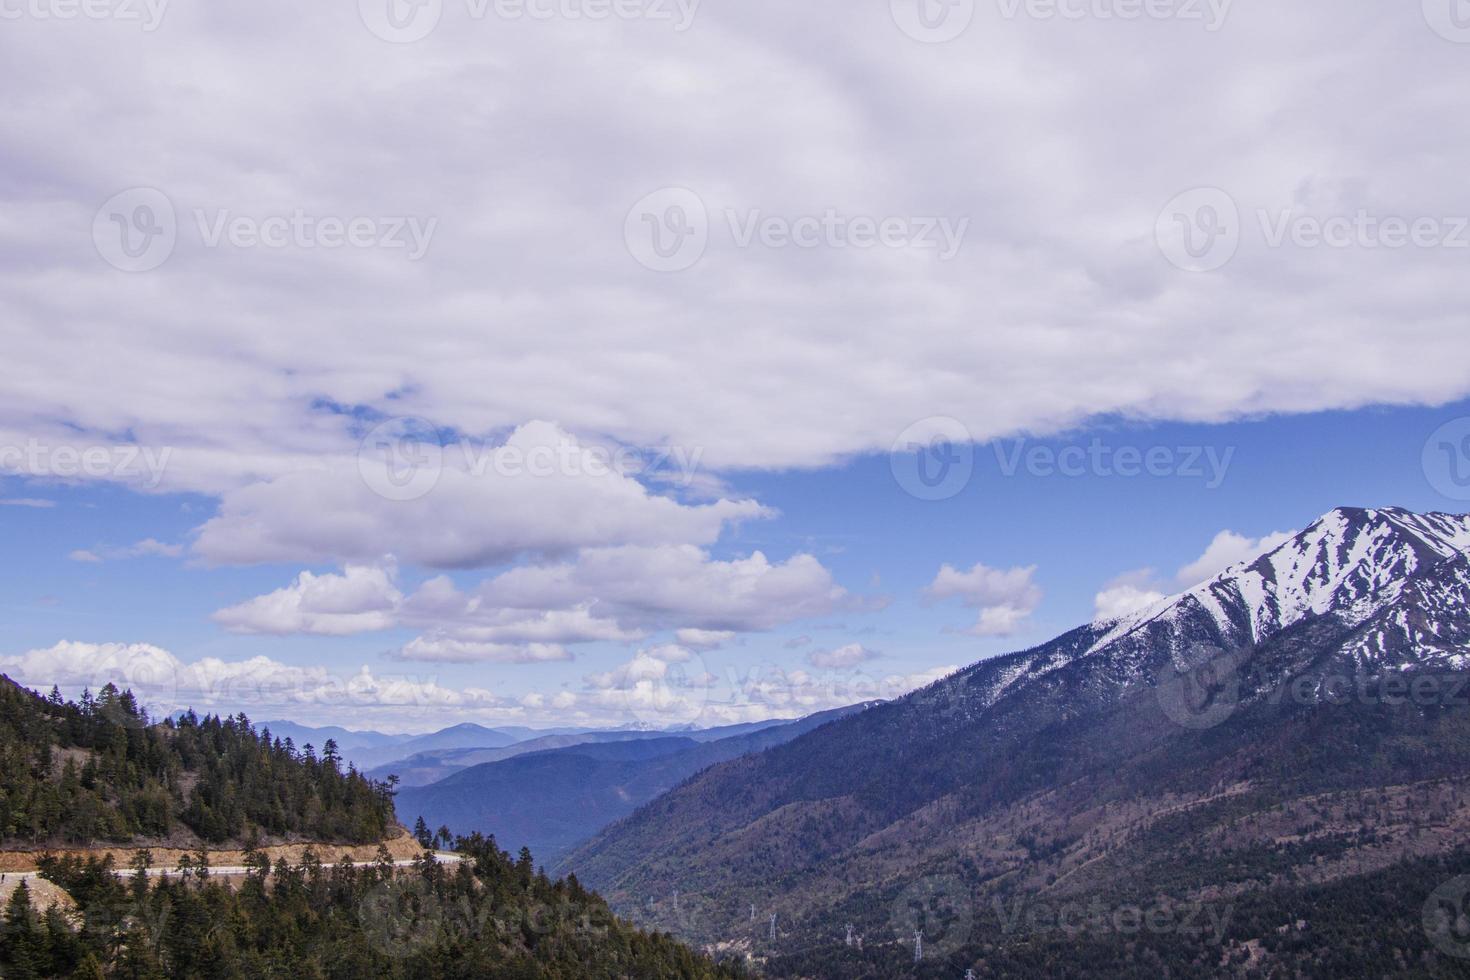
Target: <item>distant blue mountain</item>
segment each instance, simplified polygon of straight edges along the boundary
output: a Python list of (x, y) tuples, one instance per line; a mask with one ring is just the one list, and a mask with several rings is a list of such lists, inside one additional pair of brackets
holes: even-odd
[(737, 732), (721, 738), (719, 729), (674, 734), (644, 733), (603, 733), (616, 738), (521, 754), (472, 766), (430, 785), (402, 788), (395, 802), (400, 821), (411, 825), (420, 815), (431, 828), (447, 826), (458, 835), (476, 831), (495, 835), (500, 846), (514, 851), (525, 845), (547, 867), (607, 826), (709, 766), (781, 744), (869, 705), (857, 705), (792, 721), (728, 726)]

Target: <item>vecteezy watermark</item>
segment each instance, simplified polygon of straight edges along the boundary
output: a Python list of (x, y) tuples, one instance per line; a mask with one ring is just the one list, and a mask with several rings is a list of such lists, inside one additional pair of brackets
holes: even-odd
[(290, 213), (263, 216), (234, 214), (230, 209), (195, 209), (193, 214), (204, 247), (216, 248), (226, 245), (239, 249), (366, 249), (405, 250), (408, 261), (418, 261), (427, 253), (438, 225), (438, 217), (422, 218), (414, 215), (356, 216), (314, 215), (298, 207)]
[(932, 875), (919, 879), (904, 889), (890, 907), (889, 927), (898, 944), (913, 946), (915, 963), (927, 957), (944, 957), (960, 950), (970, 940), (974, 923), (974, 907), (969, 890), (961, 879), (953, 875)]
[(635, 260), (648, 269), (659, 272), (678, 272), (692, 267), (703, 257), (709, 241), (709, 213), (703, 201), (694, 191), (685, 188), (665, 188), (647, 195), (634, 204), (626, 216), (624, 228), (625, 243)]
[(1470, 959), (1470, 876), (1459, 876), (1442, 884), (1431, 893), (1422, 909), (1422, 921), (1425, 932), (1431, 942), (1440, 952), (1457, 959)]
[(881, 249), (932, 252), (939, 261), (950, 261), (959, 254), (972, 219), (965, 217), (849, 214), (830, 207), (818, 213), (794, 215), (769, 214), (758, 208), (723, 208), (713, 216), (701, 197), (689, 188), (675, 187), (657, 190), (636, 202), (624, 220), (624, 238), (629, 252), (640, 265), (657, 272), (676, 272), (688, 269), (703, 259), (713, 234), (720, 230), (735, 248), (862, 250)]
[(1425, 20), (1433, 31), (1446, 39), (1456, 43), (1470, 44), (1470, 0), (1421, 0)]
[(935, 44), (954, 40), (968, 29), (975, 15), (975, 0), (890, 0), (890, 10), (895, 23), (903, 33), (920, 42)]
[[(1110, 444), (1098, 436), (1085, 443), (1064, 444), (1034, 443), (1024, 438), (991, 442), (999, 476), (1011, 479), (1022, 473), (1035, 478), (1102, 479), (1173, 478), (1199, 481), (1207, 491), (1223, 486), (1237, 450), (1232, 446), (1159, 444), (1147, 446)], [(898, 485), (916, 499), (932, 501), (949, 499), (964, 491), (974, 477), (976, 459), (973, 439), (964, 424), (950, 417), (932, 417), (911, 425), (895, 440), (890, 452), (890, 467)]]
[(125, 272), (147, 272), (163, 264), (173, 252), (177, 238), (177, 220), (173, 204), (164, 193), (152, 187), (136, 187), (119, 192), (103, 203), (94, 216), (91, 236), (100, 256), (111, 265)]
[[(1201, 24), (1207, 32), (1218, 32), (1224, 25), (1235, 0), (996, 0), (1000, 15), (1006, 21), (1025, 19), (1037, 21), (1171, 21)], [(970, 28), (976, 12), (976, 0), (889, 0), (893, 21), (905, 35), (924, 43), (937, 44), (955, 40)]]
[(1187, 272), (1211, 272), (1223, 267), (1237, 255), (1248, 231), (1254, 232), (1263, 248), (1280, 248), (1380, 251), (1396, 251), (1408, 248), (1457, 250), (1470, 249), (1470, 216), (1446, 215), (1398, 215), (1362, 207), (1346, 213), (1307, 213), (1291, 208), (1255, 208), (1253, 222), (1244, 220), (1237, 199), (1220, 188), (1204, 187), (1184, 192), (1168, 202), (1156, 220), (1155, 239), (1168, 262)]
[(1425, 443), (1421, 460), (1423, 471), (1430, 485), (1439, 493), (1449, 499), (1460, 501), (1470, 500), (1470, 417), (1462, 417), (1450, 421), (1439, 427)]
[[(684, 33), (693, 25), (701, 0), (463, 0), (465, 16), (475, 22), (493, 18), (504, 22), (537, 21), (600, 22), (609, 20), (650, 22), (670, 25), (675, 32)], [(444, 0), (358, 0), (359, 17), (372, 34), (391, 43), (412, 43), (428, 37), (438, 26), (444, 15)]]
[(80, 446), (72, 444), (52, 445), (31, 437), (22, 445), (0, 445), (0, 473), (69, 479), (110, 479), (130, 482), (147, 489), (155, 489), (161, 484), (173, 452), (172, 446), (159, 448), (137, 445), (102, 445)]
[(1002, 16), (1009, 21), (1018, 19), (1080, 21), (1086, 20), (1127, 22), (1148, 20), (1159, 21), (1199, 22), (1207, 32), (1218, 32), (1224, 25), (1235, 0), (997, 0)]
[(1094, 895), (1090, 900), (1049, 903), (1019, 895), (1008, 903), (998, 896), (991, 901), (992, 909), (1004, 933), (1042, 935), (1059, 933), (1069, 938), (1121, 936), (1144, 934), (1178, 936), (1203, 939), (1208, 945), (1221, 945), (1234, 915), (1234, 905), (1203, 902), (1162, 902), (1146, 906), (1129, 904), (1110, 905)]
[(1167, 260), (1180, 269), (1199, 272), (1213, 271), (1224, 266), (1235, 256), (1241, 242), (1241, 226), (1238, 205), (1228, 193), (1217, 188), (1197, 188), (1180, 194), (1167, 203), (1156, 220), (1155, 239)]
[(931, 501), (950, 499), (962, 492), (971, 481), (975, 464), (973, 439), (968, 429), (956, 419), (939, 416), (917, 422), (903, 431), (895, 441), (890, 452), (890, 468), (895, 480), (902, 489), (917, 499)]
[(1223, 485), (1236, 451), (1234, 446), (1155, 445), (1144, 447), (1130, 445), (1112, 446), (1095, 436), (1087, 445), (1072, 444), (1059, 447), (1043, 444), (1029, 445), (1025, 439), (993, 443), (1001, 475), (1010, 478), (1023, 471), (1034, 477), (1095, 478), (1176, 478), (1200, 480), (1206, 489), (1213, 490)]
[(444, 449), (434, 426), (425, 420), (414, 418), (393, 418), (374, 426), (361, 441), (357, 455), (358, 470), (363, 482), (377, 495), (390, 501), (405, 502), (423, 498), (436, 488), (442, 476), (444, 465)]
[(1241, 687), (1240, 668), (1244, 660), (1240, 655), (1205, 644), (1194, 644), (1164, 669), (1156, 681), (1155, 694), (1159, 705), (1165, 716), (1182, 727), (1199, 730), (1212, 728), (1222, 723), (1235, 713), (1240, 701)]
[[(345, 216), (312, 213), (302, 208), (272, 215), (239, 214), (228, 208), (192, 209), (193, 225), (203, 248), (329, 250), (341, 249), (403, 251), (410, 262), (422, 259), (428, 252), (439, 218), (410, 215)], [(178, 215), (170, 198), (155, 187), (132, 187), (111, 197), (95, 212), (91, 235), (101, 257), (114, 267), (127, 272), (145, 272), (158, 268), (173, 254), (180, 234)]]
[(426, 419), (405, 417), (384, 420), (367, 432), (359, 444), (356, 460), (360, 476), (371, 490), (388, 500), (404, 502), (420, 499), (433, 492), (449, 469), (470, 478), (485, 478), (492, 475), (509, 479), (523, 478), (580, 477), (603, 478), (613, 476), (658, 478), (682, 490), (692, 486), (703, 460), (704, 449), (673, 446), (652, 449), (561, 441), (553, 443), (492, 445), (470, 439), (450, 438)]
[(56, 22), (68, 22), (80, 19), (99, 21), (107, 20), (139, 24), (144, 32), (154, 32), (161, 25), (169, 4), (169, 0), (0, 0), (0, 20), (15, 21), (25, 19)]
[(1200, 730), (1211, 728), (1232, 717), (1250, 697), (1268, 705), (1290, 704), (1304, 707), (1361, 705), (1371, 707), (1470, 708), (1470, 672), (1386, 671), (1379, 673), (1306, 673), (1284, 678), (1269, 676), (1241, 653), (1224, 651), (1198, 644), (1184, 658), (1184, 663), (1169, 668), (1157, 681), (1155, 692), (1164, 714), (1183, 727)]

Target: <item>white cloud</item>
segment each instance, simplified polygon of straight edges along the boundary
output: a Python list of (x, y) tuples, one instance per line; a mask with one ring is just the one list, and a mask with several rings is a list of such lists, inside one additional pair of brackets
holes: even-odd
[(1177, 574), (1177, 579), (1182, 586), (1191, 587), (1211, 578), (1232, 565), (1252, 559), (1281, 545), (1293, 537), (1291, 532), (1275, 532), (1259, 538), (1251, 538), (1229, 530), (1223, 530), (1217, 534), (1200, 557), (1181, 568)]
[(1036, 566), (996, 569), (978, 563), (966, 572), (945, 563), (924, 592), (926, 598), (934, 602), (957, 597), (968, 607), (980, 610), (977, 622), (966, 631), (972, 635), (987, 637), (1012, 635), (1023, 627), (1042, 599), (1042, 591), (1033, 581)]
[(442, 686), (435, 680), (404, 675), (380, 676), (364, 665), (357, 674), (343, 674), (320, 667), (295, 667), (262, 656), (234, 662), (210, 657), (186, 663), (165, 649), (149, 644), (98, 643), (62, 641), (49, 648), (35, 649), (17, 657), (0, 657), (0, 667), (20, 683), (45, 690), (54, 684), (70, 692), (89, 687), (94, 693), (107, 683), (133, 690), (156, 715), (187, 707), (215, 711), (287, 710), (304, 715), (322, 712), (349, 720), (355, 710), (396, 710), (412, 716), (439, 709), (470, 710), (504, 706), (505, 702), (484, 688)]
[[(1235, 260), (1217, 275), (1174, 270), (1152, 242), (1161, 208), (1182, 189), (1208, 182), (1233, 192), (1247, 221), (1259, 209), (1333, 214), (1466, 214), (1462, 180), (1470, 138), (1444, 128), (1444, 82), (1461, 69), (1464, 56), (1398, 3), (1335, 19), (1321, 3), (1244, 6), (1215, 34), (1194, 23), (1004, 20), (992, 11), (943, 49), (912, 42), (886, 17), (849, 17), (831, 0), (803, 7), (752, 0), (677, 37), (643, 24), (508, 24), (450, 14), (429, 41), (390, 50), (340, 9), (261, 0), (246, 12), (212, 16), (171, 8), (162, 33), (69, 32), (23, 17), (0, 40), (0, 84), (36, 97), (0, 108), (0, 132), (26, 134), (25, 152), (7, 154), (5, 253), (0, 292), (9, 373), (0, 411), (0, 446), (27, 435), (87, 441), (118, 432), (175, 452), (163, 485), (226, 493), (257, 483), (272, 490), (233, 501), (205, 544), (222, 560), (254, 560), (244, 525), (257, 515), (270, 522), (261, 552), (296, 551), (276, 511), (294, 488), (323, 503), (344, 497), (308, 481), (274, 482), (328, 454), (350, 453), (352, 417), (335, 406), (422, 415), (461, 432), (497, 433), (537, 416), (639, 444), (703, 447), (711, 467), (809, 466), (888, 447), (912, 421), (940, 414), (961, 418), (977, 438), (1057, 430), (1094, 415), (1203, 420), (1380, 403), (1441, 402), (1470, 392), (1470, 350), (1460, 339), (1469, 293), (1457, 249), (1267, 249), (1253, 226)], [(931, 215), (977, 219), (960, 255), (946, 264), (919, 250), (737, 248), (722, 210), (819, 217), (829, 205), (850, 216)], [(206, 249), (192, 211), (238, 215), (409, 215), (441, 222), (429, 255), (411, 264), (401, 249)], [(676, 180), (702, 193), (714, 221), (708, 254), (686, 274), (651, 276), (630, 258), (623, 222), (638, 197)], [(143, 183), (168, 193), (179, 215), (179, 245), (157, 272), (125, 278), (103, 264), (84, 228), (118, 189)], [(299, 542), (312, 561), (370, 560), (353, 528), (333, 527)], [(436, 560), (469, 561), (525, 543), (514, 534), (425, 543)], [(451, 77), (458, 91), (492, 92), (475, 127), (442, 86)], [(1155, 140), (1213, 118), (1235, 152), (1210, 139)], [(99, 93), (86, 127), (74, 126), (70, 92)], [(241, 153), (238, 135), (270, 127), (282, 140)], [(1191, 100), (1154, 98), (1187, 77)], [(822, 36), (818, 54), (789, 44), (791, 36)], [(366, 92), (378, 112), (338, 112)], [(773, 154), (757, 166), (746, 149), (758, 142)], [(980, 141), (955, 120), (984, 120)], [(383, 142), (385, 118), (408, 138)], [(413, 558), (395, 539), (374, 547)], [(397, 524), (369, 507), (367, 525)], [(144, 56), (157, 71), (128, 72)]]
[(639, 547), (587, 548), (572, 562), (515, 568), (485, 582), (476, 594), (488, 606), (530, 609), (565, 609), (593, 600), (596, 611), (629, 627), (698, 629), (723, 632), (765, 630), (801, 618), (826, 614), (848, 597), (817, 559), (803, 553), (774, 564), (759, 550), (744, 558), (717, 560), (700, 548), (689, 546)]
[(828, 669), (836, 669), (849, 668), (876, 658), (879, 655), (859, 644), (854, 643), (832, 650), (813, 651), (807, 655), (807, 661), (814, 667)]
[(1104, 585), (1094, 598), (1096, 621), (1117, 619), (1153, 605), (1166, 597), (1164, 592), (1155, 586), (1154, 569), (1142, 569), (1122, 574)]
[(232, 632), (282, 635), (296, 633), (339, 636), (389, 629), (395, 624), (396, 612), (403, 597), (394, 583), (392, 569), (383, 567), (347, 565), (342, 574), (316, 574), (303, 570), (292, 585), (214, 613), (213, 620)]
[(156, 717), (183, 708), (230, 714), (243, 710), (257, 718), (285, 716), (304, 724), (344, 724), (387, 731), (424, 730), (427, 719), (479, 720), (485, 723), (668, 727), (684, 725), (707, 726), (793, 717), (864, 701), (894, 698), (955, 672), (956, 666), (881, 676), (851, 670), (810, 672), (769, 665), (745, 672), (710, 673), (698, 654), (673, 644), (640, 649), (628, 661), (608, 671), (589, 674), (582, 689), (534, 690), (511, 696), (472, 686), (446, 685), (433, 676), (375, 673), (365, 665), (354, 674), (316, 666), (293, 666), (261, 656), (232, 662), (211, 657), (188, 663), (154, 644), (63, 642), (14, 657), (0, 657), (0, 669), (21, 683), (45, 692), (54, 684), (73, 697), (85, 687), (95, 692), (108, 682), (133, 691)]
[(55, 500), (32, 498), (2, 498), (0, 502), (0, 506), (10, 506), (37, 509), (50, 509), (56, 506)]
[(100, 563), (105, 561), (149, 557), (180, 558), (184, 552), (181, 545), (164, 543), (152, 538), (146, 538), (130, 546), (124, 547), (103, 547), (92, 549), (78, 549), (71, 552), (68, 556), (70, 560), (86, 563)]
[[(483, 450), (511, 454), (494, 458), (519, 462), (512, 468), (491, 462), (456, 443), (436, 462), (422, 464), (438, 478), (423, 496), (411, 500), (391, 499), (375, 489), (376, 469), (365, 478), (356, 460), (338, 460), (292, 471), (223, 494), (219, 514), (200, 527), (194, 551), (212, 563), (371, 561), (387, 550), (406, 562), (436, 568), (470, 568), (506, 562), (526, 554), (558, 556), (588, 546), (634, 544), (647, 546), (713, 543), (728, 522), (766, 516), (767, 510), (752, 500), (723, 500), (694, 506), (653, 494), (635, 478), (608, 468), (602, 456), (550, 423), (523, 424), (500, 446)], [(369, 458), (365, 466), (383, 468), (387, 461)], [(547, 469), (528, 463), (542, 458)]]
[(429, 631), (396, 652), (403, 659), (449, 662), (538, 662), (568, 658), (566, 644), (637, 641), (656, 629), (676, 629), (676, 638), (686, 646), (711, 650), (734, 639), (739, 632), (769, 629), (792, 620), (826, 613), (848, 597), (819, 562), (805, 554), (772, 564), (761, 552), (723, 562), (692, 546), (683, 547), (587, 549), (570, 562), (522, 566), (488, 579), (466, 594), (444, 575), (432, 578), (407, 597), (396, 586), (394, 567), (348, 565), (341, 574), (302, 572), (292, 585), (214, 613), (214, 620), (235, 633), (348, 635), (411, 626)]
[(486, 663), (527, 664), (571, 660), (572, 656), (562, 645), (546, 643), (504, 643), (472, 639), (462, 635), (437, 631), (415, 638), (395, 653), (396, 658), (409, 661), (449, 663)]
[(579, 708), (600, 708), (624, 719), (654, 727), (707, 726), (793, 717), (867, 701), (893, 699), (955, 672), (959, 668), (950, 666), (906, 674), (873, 675), (854, 668), (859, 660), (850, 650), (841, 659), (853, 662), (813, 671), (767, 663), (746, 669), (726, 668), (722, 675), (711, 672), (698, 654), (675, 646), (639, 649), (630, 660), (608, 671), (586, 676), (587, 689), (578, 696)]
[(675, 634), (676, 640), (684, 646), (708, 650), (716, 649), (734, 640), (738, 633), (732, 630), (710, 630), (690, 628), (678, 629)]

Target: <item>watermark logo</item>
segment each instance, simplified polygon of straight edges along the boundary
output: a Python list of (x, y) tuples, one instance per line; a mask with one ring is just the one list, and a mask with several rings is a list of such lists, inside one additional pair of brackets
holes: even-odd
[(961, 879), (953, 875), (936, 875), (924, 877), (905, 888), (890, 907), (889, 926), (899, 944), (913, 945), (915, 962), (930, 956), (943, 957), (958, 951), (969, 941), (974, 925), (973, 904), (969, 890)]
[(1249, 230), (1252, 242), (1270, 249), (1393, 251), (1407, 249), (1470, 250), (1470, 216), (1396, 214), (1386, 210), (1367, 207), (1315, 214), (1295, 208), (1256, 208), (1246, 219), (1234, 197), (1219, 188), (1198, 188), (1177, 196), (1161, 211), (1154, 228), (1159, 248), (1172, 265), (1189, 272), (1212, 272), (1229, 263), (1238, 253)]
[[(171, 709), (178, 699), (178, 673), (173, 662), (164, 656), (125, 656), (109, 652), (101, 662), (96, 664), (86, 689), (96, 696), (110, 683), (119, 692), (132, 692), (139, 707), (156, 716)], [(122, 711), (116, 703), (102, 705), (99, 699), (98, 704), (105, 715), (114, 722), (129, 727), (143, 727), (148, 719), (144, 715), (131, 716)]]
[[(469, 20), (477, 22), (493, 18), (503, 22), (537, 21), (599, 22), (611, 20), (668, 23), (676, 33), (687, 32), (693, 25), (701, 0), (464, 0), (464, 14)], [(413, 43), (424, 39), (438, 27), (443, 15), (443, 0), (359, 0), (359, 14), (367, 29), (380, 39), (397, 44)]]
[(128, 445), (103, 445), (81, 446), (70, 444), (51, 445), (31, 437), (24, 445), (0, 445), (0, 472), (67, 479), (111, 479), (136, 484), (150, 490), (158, 488), (164, 480), (174, 447), (155, 448), (150, 446)]
[(1233, 715), (1240, 703), (1242, 657), (1205, 644), (1195, 644), (1186, 651), (1177, 663), (1171, 662), (1158, 678), (1155, 693), (1159, 706), (1168, 718), (1184, 728), (1202, 730), (1215, 727)]
[(1075, 443), (1057, 448), (1043, 444), (1029, 445), (1026, 439), (1011, 440), (1009, 447), (998, 441), (993, 445), (1001, 476), (1009, 478), (1022, 471), (1033, 477), (1044, 478), (1058, 476), (1071, 479), (1086, 477), (1130, 479), (1144, 477), (1200, 480), (1208, 491), (1223, 486), (1237, 448), (1196, 445), (1113, 446), (1096, 437), (1085, 445)]
[(700, 655), (680, 647), (667, 647), (641, 652), (630, 662), (607, 674), (588, 678), (604, 692), (606, 702), (647, 727), (661, 729), (694, 724), (703, 716), (711, 701), (712, 689), (718, 679), (708, 671), (706, 663)]
[(1470, 501), (1470, 417), (1461, 417), (1446, 423), (1437, 429), (1425, 443), (1421, 460), (1423, 471), (1430, 485), (1444, 497), (1459, 501)]
[[(193, 208), (193, 227), (203, 248), (333, 250), (345, 248), (358, 249), (402, 250), (409, 261), (418, 261), (426, 255), (438, 226), (438, 218), (409, 215), (354, 215), (312, 214), (302, 208), (266, 216), (239, 214), (228, 208)], [(137, 187), (115, 194), (95, 213), (91, 237), (101, 257), (114, 267), (127, 272), (145, 272), (158, 268), (171, 257), (179, 239), (180, 224), (172, 201), (157, 188)]]
[(443, 0), (358, 0), (359, 16), (369, 31), (384, 41), (397, 44), (413, 43), (427, 37), (437, 26), (443, 14)]
[(1040, 21), (1058, 20), (1074, 22), (1083, 20), (1132, 22), (1144, 20), (1161, 21), (1200, 22), (1208, 33), (1218, 32), (1227, 20), (1233, 0), (998, 0), (1002, 16), (1009, 21), (1024, 17)]
[(642, 198), (630, 210), (625, 220), (624, 235), (629, 253), (642, 265), (655, 272), (677, 272), (689, 269), (700, 261), (708, 245), (710, 226), (708, 210), (698, 194), (686, 188), (664, 188)]
[(194, 209), (195, 223), (204, 247), (214, 249), (226, 244), (237, 249), (338, 249), (342, 248), (404, 250), (409, 261), (418, 261), (426, 255), (438, 226), (438, 218), (407, 215), (376, 216), (358, 215), (345, 218), (334, 215), (314, 215), (299, 207), (290, 213), (261, 216), (237, 214), (225, 209)]
[(758, 208), (722, 208), (712, 212), (698, 194), (686, 188), (665, 188), (641, 198), (626, 215), (623, 234), (630, 254), (642, 265), (656, 272), (679, 272), (690, 268), (702, 259), (715, 231), (725, 236), (736, 249), (867, 250), (878, 248), (933, 253), (942, 263), (954, 259), (961, 250), (972, 220), (967, 217), (849, 214), (832, 207), (810, 214), (770, 214)]
[(1156, 221), (1155, 236), (1159, 248), (1169, 262), (1182, 270), (1194, 272), (1210, 272), (1224, 267), (1237, 253), (1241, 240), (1241, 221), (1238, 206), (1229, 194), (1217, 188), (1196, 188), (1177, 195), (1161, 211)]
[(419, 418), (394, 418), (381, 423), (368, 432), (360, 444), (357, 456), (359, 474), (367, 486), (375, 493), (387, 500), (405, 502), (421, 499), (433, 491), (442, 476), (444, 464), (444, 450), (431, 423)]
[(171, 201), (162, 191), (151, 187), (135, 187), (120, 192), (107, 200), (95, 214), (91, 234), (99, 255), (113, 267), (126, 272), (146, 272), (157, 268), (170, 258), (176, 244), (178, 231), (175, 210)]
[(1461, 959), (1470, 959), (1470, 876), (1459, 876), (1441, 885), (1430, 895), (1423, 908), (1422, 919), (1424, 929), (1432, 944), (1445, 955)]
[(1423, 13), (1430, 28), (1442, 37), (1455, 43), (1470, 44), (1470, 0), (1422, 0)]
[(1061, 934), (1069, 938), (1084, 936), (1095, 938), (1144, 934), (1195, 937), (1217, 946), (1224, 942), (1234, 911), (1234, 905), (1191, 902), (1174, 904), (1166, 902), (1150, 906), (1106, 904), (1095, 895), (1088, 903), (1079, 900), (1053, 904), (1030, 900), (1022, 895), (1008, 904), (998, 895), (991, 904), (1004, 934), (1036, 935)]
[(0, 0), (0, 20), (32, 19), (39, 21), (67, 22), (82, 19), (97, 21), (108, 20), (139, 23), (143, 31), (152, 33), (160, 27), (170, 0)]
[(976, 6), (975, 0), (890, 0), (890, 9), (894, 22), (904, 34), (917, 41), (930, 44), (941, 44), (956, 39), (968, 29), (974, 18)]
[(920, 500), (937, 501), (953, 498), (967, 487), (973, 475), (975, 462), (972, 436), (964, 424), (953, 418), (940, 416), (919, 421), (908, 428), (895, 440), (890, 453), (890, 467), (895, 480), (906, 493)]

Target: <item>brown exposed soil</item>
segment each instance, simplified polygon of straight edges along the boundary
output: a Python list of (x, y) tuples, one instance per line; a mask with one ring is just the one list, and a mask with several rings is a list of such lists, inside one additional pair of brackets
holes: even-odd
[[(101, 846), (92, 848), (60, 848), (0, 851), (0, 873), (38, 870), (38, 859), (48, 854), (58, 857), (72, 855), (83, 859), (111, 854), (118, 871), (126, 869), (136, 853), (144, 848), (132, 846)], [(324, 864), (335, 863), (344, 857), (355, 862), (369, 862), (377, 857), (379, 844), (342, 844), (302, 841), (260, 847), (273, 863), (282, 857), (291, 863), (298, 863), (309, 847)], [(410, 860), (422, 853), (422, 848), (406, 828), (399, 827), (397, 836), (382, 842), (394, 860)], [(186, 855), (192, 858), (198, 849), (163, 846), (146, 847), (150, 854), (152, 867), (173, 867)], [(215, 866), (237, 866), (244, 864), (245, 852), (238, 848), (207, 850), (209, 863)]]

